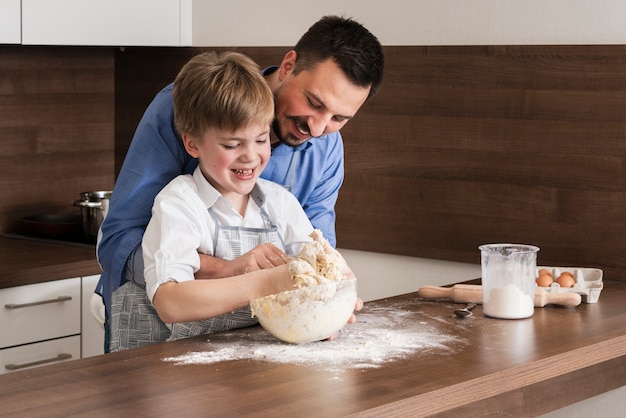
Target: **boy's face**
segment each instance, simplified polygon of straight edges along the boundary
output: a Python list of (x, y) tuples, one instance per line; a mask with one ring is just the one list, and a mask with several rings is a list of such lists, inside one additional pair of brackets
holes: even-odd
[(278, 136), (281, 141), (295, 147), (311, 138), (338, 131), (353, 117), (366, 100), (370, 89), (357, 86), (350, 82), (335, 62), (330, 59), (320, 63), (313, 69), (302, 71), (294, 76), (296, 52), (291, 50), (284, 58), (279, 71), (280, 85), (274, 89), (275, 103), (275, 118), (273, 126), (273, 133)]
[(199, 159), (199, 165), (204, 176), (227, 200), (230, 195), (245, 195), (249, 194), (262, 171), (266, 166), (271, 153), (269, 133), (269, 124), (253, 124), (233, 132), (211, 128), (207, 130), (199, 140), (189, 135), (183, 135), (183, 140), (188, 153), (192, 156)]

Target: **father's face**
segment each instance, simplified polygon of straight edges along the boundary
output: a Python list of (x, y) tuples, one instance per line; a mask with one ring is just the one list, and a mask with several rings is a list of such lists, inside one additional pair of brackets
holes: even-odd
[(319, 64), (313, 69), (302, 71), (296, 75), (293, 74), (296, 53), (292, 51), (284, 59), (279, 70), (280, 86), (274, 90), (275, 98), (276, 116), (273, 127), (274, 135), (278, 136), (281, 141), (291, 146), (296, 146), (311, 138), (338, 131), (353, 117), (366, 100), (370, 89), (356, 86), (349, 81), (335, 62), (330, 59)]

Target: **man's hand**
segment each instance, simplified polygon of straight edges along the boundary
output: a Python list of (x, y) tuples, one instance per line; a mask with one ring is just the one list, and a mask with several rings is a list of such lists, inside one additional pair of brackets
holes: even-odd
[(228, 261), (204, 254), (200, 254), (201, 268), (195, 275), (196, 279), (202, 279), (219, 278), (236, 276), (258, 270), (276, 267), (287, 263), (290, 259), (286, 254), (271, 243), (264, 243), (235, 259)]
[(358, 298), (357, 299), (355, 306), (355, 312), (351, 316), (348, 321), (348, 324), (352, 324), (352, 323), (356, 322), (356, 315), (354, 314), (359, 311), (363, 308), (364, 305), (362, 299)]

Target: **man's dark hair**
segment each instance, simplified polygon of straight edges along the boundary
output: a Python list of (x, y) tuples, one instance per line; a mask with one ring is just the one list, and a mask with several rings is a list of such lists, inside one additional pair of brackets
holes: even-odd
[(352, 83), (360, 87), (366, 87), (371, 86), (368, 99), (374, 96), (382, 83), (384, 60), (381, 44), (375, 36), (359, 23), (351, 19), (337, 16), (325, 16), (313, 25), (300, 39), (294, 48), (297, 54), (296, 63), (294, 74), (313, 68), (318, 64), (330, 58), (337, 64)]

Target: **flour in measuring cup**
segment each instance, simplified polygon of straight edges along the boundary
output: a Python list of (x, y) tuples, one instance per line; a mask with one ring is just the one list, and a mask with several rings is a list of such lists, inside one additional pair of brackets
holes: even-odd
[(504, 287), (490, 289), (488, 297), (484, 299), (483, 311), (485, 315), (496, 318), (509, 319), (515, 319), (526, 318), (532, 316), (534, 312), (534, 302), (532, 298), (524, 293), (515, 285), (510, 284)]

